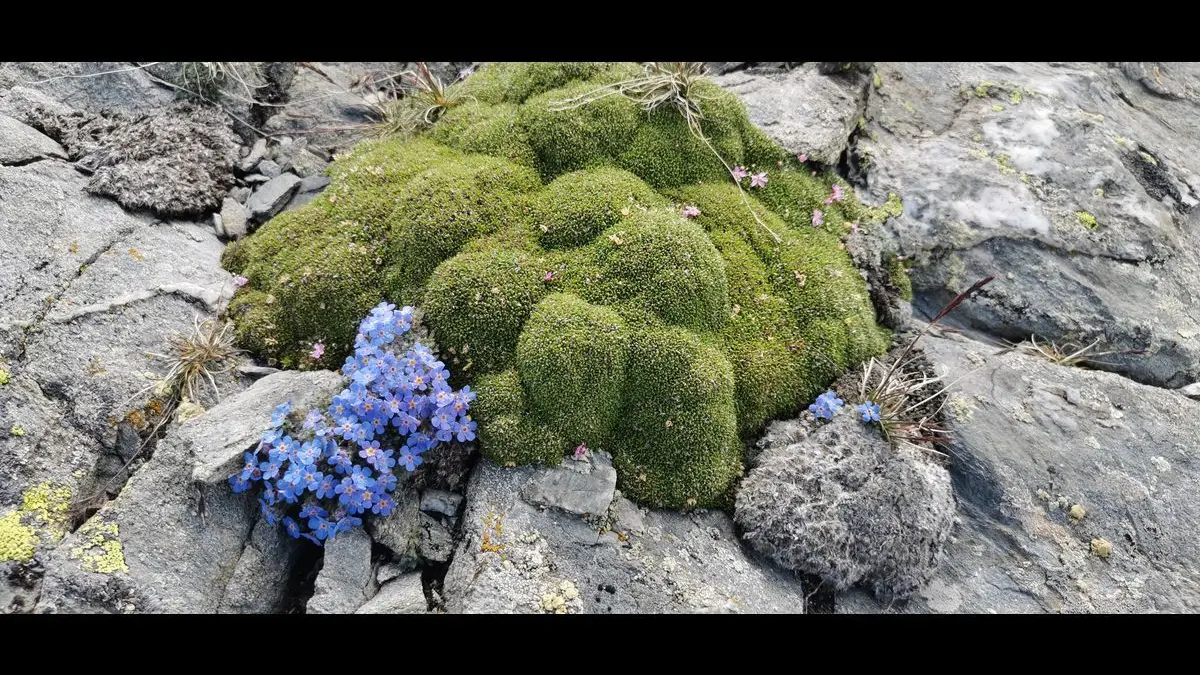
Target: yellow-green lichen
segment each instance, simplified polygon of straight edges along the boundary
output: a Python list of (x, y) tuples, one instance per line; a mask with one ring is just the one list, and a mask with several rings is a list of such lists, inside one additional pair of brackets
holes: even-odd
[(1023, 98), (1022, 93), (1020, 89), (1015, 89), (1010, 92), (1009, 100), (1011, 104), (1015, 106), (1020, 104)]
[(55, 487), (48, 483), (42, 483), (26, 491), (23, 495), (21, 507), (0, 518), (0, 562), (13, 561), (26, 561), (32, 558), (38, 546), (43, 543), (54, 544), (65, 535), (66, 518), (71, 499), (71, 490), (66, 487)]
[(1105, 193), (1103, 189), (1104, 188), (1096, 188), (1094, 192), (1094, 195), (1098, 198), (1103, 198), (1105, 197)]
[(1079, 223), (1091, 231), (1095, 229), (1100, 225), (1094, 215), (1089, 212), (1081, 211), (1076, 213)]
[(1143, 151), (1139, 151), (1139, 154), (1144, 161), (1153, 165), (1158, 166), (1158, 161), (1154, 157), (1147, 153)]
[(118, 524), (93, 519), (82, 527), (78, 533), (85, 539), (82, 544), (71, 549), (70, 557), (79, 561), (84, 570), (105, 574), (128, 571), (119, 537)]
[(882, 79), (878, 71), (875, 71), (873, 75), (873, 85), (875, 89), (882, 89), (883, 85)]
[(0, 385), (5, 385), (9, 382), (11, 374), (9, 371), (3, 368), (0, 368)]
[(10, 430), (10, 435), (17, 437), (22, 437), (25, 435), (25, 431), (22, 426), (18, 424), (13, 424)]
[(12, 561), (24, 562), (32, 558), (36, 550), (38, 539), (34, 528), (22, 524), (22, 512), (18, 510), (11, 512), (0, 518), (0, 563)]
[(999, 104), (994, 104), (991, 109), (995, 112), (1002, 112), (1005, 108), (1003, 105)]

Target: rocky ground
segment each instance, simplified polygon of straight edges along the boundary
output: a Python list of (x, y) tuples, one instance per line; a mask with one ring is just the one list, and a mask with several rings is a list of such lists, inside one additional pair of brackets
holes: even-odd
[[(911, 600), (883, 600), (866, 583), (826, 589), (743, 542), (733, 517), (713, 510), (678, 513), (641, 509), (618, 493), (610, 458), (599, 452), (556, 468), (500, 469), (456, 446), (403, 492), (396, 512), (319, 550), (261, 522), (251, 498), (232, 494), (224, 480), (282, 400), (311, 406), (343, 385), (333, 372), (274, 372), (245, 360), (171, 418), (180, 401), (160, 389), (172, 337), (218, 316), (236, 287), (219, 262), (223, 247), (275, 214), (308, 201), (327, 184), (323, 167), (355, 138), (383, 93), (382, 77), (407, 69), (409, 63), (237, 64), (238, 81), (223, 111), (177, 98), (187, 79), (168, 64), (0, 63), (0, 539), (0, 612), (242, 612), (388, 613), (455, 612), (1188, 612), (1200, 610), (1200, 507), (1190, 498), (1200, 487), (1200, 299), (1191, 282), (1199, 273), (1200, 68), (1192, 64), (766, 64), (712, 63), (718, 82), (744, 97), (754, 121), (787, 149), (839, 170), (871, 205), (899, 194), (905, 208), (886, 227), (910, 263), (918, 322), (984, 275), (998, 278), (922, 342), (933, 367), (956, 383), (945, 408), (953, 436), (948, 465), (954, 507), (942, 554)], [(1069, 352), (1095, 342), (1089, 370), (1006, 345), (1034, 335)], [(813, 449), (821, 435), (783, 421), (765, 435), (764, 466), (778, 448)], [(452, 79), (471, 64), (438, 64), (439, 75)]]

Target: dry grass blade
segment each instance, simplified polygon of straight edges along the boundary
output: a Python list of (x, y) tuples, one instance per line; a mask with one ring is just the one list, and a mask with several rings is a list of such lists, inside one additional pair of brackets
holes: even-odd
[(392, 86), (392, 97), (383, 103), (371, 103), (370, 107), (379, 121), (370, 129), (374, 136), (408, 135), (433, 124), (448, 110), (470, 98), (458, 83), (446, 85), (430, 70), (425, 62), (418, 62), (414, 69), (389, 78), (390, 83), (399, 82), (399, 87)]
[(1115, 367), (1116, 364), (1098, 360), (1097, 357), (1120, 355), (1139, 355), (1147, 352), (1143, 349), (1095, 351), (1101, 341), (1100, 337), (1081, 347), (1073, 342), (1060, 344), (1047, 340), (1039, 341), (1036, 335), (1031, 335), (1027, 340), (1017, 343), (1010, 343), (1001, 353), (1016, 351), (1040, 357), (1057, 365), (1073, 367), (1094, 364)]
[(171, 360), (171, 366), (159, 385), (180, 396), (197, 401), (197, 387), (200, 382), (207, 381), (219, 401), (220, 393), (214, 377), (232, 370), (234, 357), (243, 351), (233, 346), (235, 337), (231, 323), (219, 323), (214, 320), (201, 321), (197, 315), (194, 319), (193, 331), (189, 334), (172, 336), (169, 341), (175, 351), (173, 355), (151, 354), (156, 357)]
[[(864, 365), (859, 390), (860, 401), (878, 404), (880, 425), (886, 439), (896, 447), (907, 447), (943, 457), (948, 455), (930, 447), (949, 443), (950, 430), (935, 423), (946, 402), (946, 394), (954, 384), (973, 373), (976, 369), (969, 371), (948, 385), (941, 386), (944, 376), (930, 376), (921, 366), (913, 350), (918, 341), (948, 314), (994, 279), (994, 274), (977, 282), (956, 297), (938, 312), (925, 328), (912, 338), (898, 356), (885, 366), (873, 357)], [(943, 399), (931, 410), (926, 407), (939, 398)]]

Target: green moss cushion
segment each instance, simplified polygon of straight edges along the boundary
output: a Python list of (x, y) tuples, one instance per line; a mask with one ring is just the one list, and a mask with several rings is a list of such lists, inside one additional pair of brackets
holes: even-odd
[[(829, 203), (834, 177), (813, 174), (751, 125), (738, 98), (706, 82), (696, 85), (707, 142), (694, 135), (677, 112), (667, 106), (650, 113), (620, 95), (583, 103), (611, 82), (635, 77), (641, 70), (632, 64), (506, 63), (484, 67), (466, 83), (468, 96), (419, 138), (365, 141), (330, 166), (331, 185), (316, 201), (278, 216), (224, 254), (225, 267), (250, 279), (229, 307), (243, 346), (288, 367), (336, 367), (350, 351), (357, 322), (379, 300), (418, 305), (456, 379), (479, 390), (475, 408), (482, 453), (502, 464), (555, 463), (578, 444), (614, 453), (621, 490), (646, 505), (677, 507), (723, 505), (741, 469), (741, 438), (758, 432), (768, 420), (795, 413), (847, 367), (887, 348), (888, 333), (876, 325), (865, 285), (839, 241), (849, 222), (873, 217), (852, 195)], [(729, 164), (769, 173), (766, 187), (739, 191), (715, 151)], [(305, 356), (318, 340), (326, 345), (325, 356), (315, 365)], [(813, 209), (821, 209), (823, 225), (813, 226)]]

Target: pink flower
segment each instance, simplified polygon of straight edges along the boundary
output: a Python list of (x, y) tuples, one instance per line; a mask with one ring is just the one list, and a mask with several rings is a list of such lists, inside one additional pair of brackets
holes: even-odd
[(732, 174), (736, 181), (740, 182), (740, 180), (748, 175), (748, 171), (744, 168), (740, 166), (738, 166), (733, 169)]
[(796, 158), (802, 163), (807, 162), (808, 158), (807, 154), (803, 153), (799, 153)]
[(768, 183), (768, 177), (766, 172), (762, 172), (754, 175), (751, 178), (750, 186), (762, 188)]
[(852, 222), (848, 224), (852, 232), (853, 233), (857, 233), (860, 231), (860, 227), (858, 223), (856, 222)]
[(830, 205), (833, 203), (834, 199), (832, 196), (826, 198), (823, 202), (826, 205)]
[(241, 287), (247, 284), (249, 280), (245, 276), (238, 275), (233, 278), (233, 284), (237, 287)]
[(831, 200), (841, 202), (844, 198), (844, 192), (842, 187), (835, 183), (832, 187), (833, 193)]
[(550, 282), (554, 280), (555, 276), (555, 273), (552, 269), (551, 271), (547, 271), (544, 277), (544, 282)]
[(323, 343), (318, 342), (313, 344), (312, 349), (309, 355), (313, 360), (318, 360), (323, 356), (325, 349)]
[(701, 211), (696, 207), (692, 205), (688, 205), (683, 212), (684, 217), (693, 218), (701, 214)]
[(814, 227), (822, 225), (824, 221), (824, 215), (822, 211), (818, 209), (814, 209), (812, 217), (812, 224)]
[(573, 456), (575, 460), (584, 460), (587, 456), (587, 450), (586, 445), (582, 443), (575, 448)]

